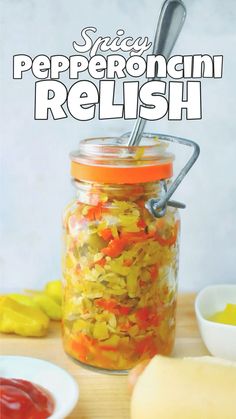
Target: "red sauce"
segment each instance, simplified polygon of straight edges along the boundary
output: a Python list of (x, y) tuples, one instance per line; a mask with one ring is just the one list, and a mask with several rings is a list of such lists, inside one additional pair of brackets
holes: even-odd
[(0, 415), (1, 419), (46, 419), (54, 412), (54, 402), (52, 398), (46, 390), (26, 380), (16, 379), (0, 378)]

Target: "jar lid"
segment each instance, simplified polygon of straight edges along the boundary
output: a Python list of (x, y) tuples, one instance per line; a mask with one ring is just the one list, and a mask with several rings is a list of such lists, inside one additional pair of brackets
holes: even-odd
[(148, 138), (144, 136), (142, 140), (142, 146), (137, 146), (127, 147), (127, 138), (117, 137), (111, 137), (91, 138), (81, 141), (78, 150), (70, 154), (71, 162), (71, 174), (74, 179), (84, 181), (89, 181), (101, 183), (118, 184), (130, 184), (150, 182), (158, 180), (171, 178), (173, 174), (173, 164), (174, 156), (166, 151), (168, 145), (164, 142), (160, 141), (158, 137)]

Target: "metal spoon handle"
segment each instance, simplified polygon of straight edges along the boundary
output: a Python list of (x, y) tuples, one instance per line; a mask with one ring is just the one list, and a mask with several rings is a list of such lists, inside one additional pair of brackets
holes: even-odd
[(170, 55), (178, 37), (184, 23), (186, 16), (186, 9), (184, 3), (180, 0), (166, 0), (163, 4), (161, 10), (157, 26), (154, 40), (153, 45), (153, 54), (160, 54), (164, 56), (168, 59)]
[[(153, 48), (152, 53), (155, 55), (163, 55), (167, 59), (169, 58), (172, 50), (174, 46), (184, 23), (186, 15), (186, 9), (184, 3), (180, 0), (166, 0), (163, 4), (161, 10), (157, 26), (153, 44)], [(128, 146), (137, 146), (141, 140), (142, 135), (146, 122), (146, 120), (139, 117), (136, 121), (132, 131), (128, 142)], [(148, 79), (151, 80), (156, 80), (159, 78)]]

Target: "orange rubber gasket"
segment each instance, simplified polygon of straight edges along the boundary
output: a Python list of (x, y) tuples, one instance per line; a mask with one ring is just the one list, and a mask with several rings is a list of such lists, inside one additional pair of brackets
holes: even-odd
[(161, 163), (160, 165), (128, 167), (120, 167), (116, 166), (112, 167), (108, 166), (97, 166), (82, 164), (78, 162), (72, 161), (71, 164), (71, 175), (74, 179), (79, 180), (91, 181), (96, 182), (102, 183), (119, 184), (128, 184), (143, 183), (163, 179), (167, 179), (172, 177), (173, 173), (173, 166), (172, 162)]

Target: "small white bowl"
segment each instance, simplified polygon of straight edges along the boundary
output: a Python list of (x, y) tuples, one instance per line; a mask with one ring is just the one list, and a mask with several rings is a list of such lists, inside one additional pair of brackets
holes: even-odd
[(50, 419), (63, 419), (74, 409), (79, 397), (79, 388), (74, 378), (63, 369), (54, 364), (40, 359), (28, 357), (16, 356), (0, 356), (0, 377), (23, 379), (30, 381), (41, 386), (50, 392), (55, 402), (55, 409), (53, 413), (50, 417)]
[(200, 331), (203, 340), (207, 348), (212, 355), (229, 360), (236, 361), (236, 326), (219, 323), (207, 320), (211, 315), (223, 310), (227, 303), (236, 304), (236, 285), (225, 285), (214, 285), (204, 288), (197, 296), (195, 302), (195, 310)]

